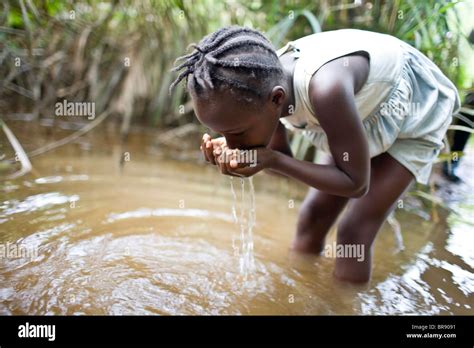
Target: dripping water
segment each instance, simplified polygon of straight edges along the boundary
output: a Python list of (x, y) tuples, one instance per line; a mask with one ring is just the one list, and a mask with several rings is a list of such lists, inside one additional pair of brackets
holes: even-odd
[[(231, 192), (233, 199), (232, 210), (232, 214), (234, 221), (238, 227), (240, 233), (238, 237), (233, 236), (232, 241), (232, 247), (234, 251), (234, 255), (239, 257), (239, 272), (246, 278), (255, 268), (255, 264), (253, 250), (254, 246), (253, 239), (253, 230), (256, 219), (255, 192), (252, 178), (240, 178), (240, 184), (241, 188), (240, 193), (240, 198), (237, 194), (234, 185), (234, 178), (230, 177)], [(248, 188), (246, 188), (246, 180), (248, 183)], [(238, 210), (240, 214), (236, 214)]]

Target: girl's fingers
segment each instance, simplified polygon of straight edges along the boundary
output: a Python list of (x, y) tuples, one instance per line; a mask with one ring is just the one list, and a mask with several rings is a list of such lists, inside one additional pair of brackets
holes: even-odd
[(215, 165), (217, 164), (214, 154), (214, 149), (216, 148), (215, 143), (216, 139), (212, 139), (210, 135), (206, 133), (203, 138), (205, 141), (205, 149), (208, 159), (209, 157), (209, 162), (210, 162)]
[(220, 155), (221, 157), (222, 151), (223, 150), (219, 147), (215, 147), (217, 148), (214, 148), (213, 152), (213, 156), (214, 160), (216, 163), (217, 165)]
[(204, 144), (200, 146), (201, 150), (201, 151), (204, 157), (205, 161), (210, 162), (211, 162), (211, 161), (208, 156), (206, 149), (205, 150), (205, 146)]
[(247, 167), (248, 165), (244, 162), (242, 161), (243, 159), (241, 155), (240, 150), (236, 149), (228, 151), (232, 151), (230, 156), (228, 158), (228, 167), (231, 170)]
[(227, 146), (225, 137), (219, 137), (221, 138), (211, 139), (212, 147), (212, 153), (215, 163), (216, 165), (218, 160), (218, 158), (229, 148)]
[(212, 139), (211, 141), (213, 145), (214, 148), (219, 147), (226, 147), (226, 139), (223, 137), (219, 137), (221, 138)]
[(238, 168), (237, 152), (240, 150), (227, 150), (226, 155), (227, 153), (227, 158), (225, 162), (226, 170), (229, 174), (230, 175), (240, 177), (242, 176), (238, 173), (234, 171), (234, 170)]
[(215, 162), (218, 166), (221, 173), (227, 175), (239, 177), (245, 177), (240, 173), (240, 169), (248, 166), (244, 163), (240, 163), (238, 159), (238, 155), (240, 150), (234, 149), (229, 149), (225, 147), (216, 147), (213, 151), (213, 155)]
[(201, 142), (200, 149), (203, 154), (205, 160), (208, 161), (210, 160), (207, 157), (205, 149), (205, 145), (207, 140), (208, 134), (204, 134), (201, 140)]
[(210, 162), (215, 165), (216, 163), (215, 158), (213, 153), (214, 149), (211, 141), (207, 141), (205, 145), (205, 150), (206, 154), (209, 159)]
[(215, 165), (216, 164), (213, 153), (212, 140), (209, 134), (205, 133), (203, 136), (200, 148), (204, 156), (205, 160)]
[(236, 159), (232, 159), (229, 163), (230, 168), (235, 169), (239, 167), (239, 164)]
[(228, 163), (228, 157), (227, 152), (222, 152), (217, 158), (217, 164), (219, 167), (220, 172), (225, 175), (227, 175), (236, 176), (229, 170)]
[(220, 161), (218, 162), (219, 168), (221, 173), (225, 175), (229, 175), (229, 173), (225, 164), (225, 162), (220, 162)]

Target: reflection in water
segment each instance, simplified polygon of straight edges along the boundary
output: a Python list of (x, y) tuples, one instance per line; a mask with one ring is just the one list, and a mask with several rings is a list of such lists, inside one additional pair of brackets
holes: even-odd
[[(255, 177), (256, 192), (254, 197), (253, 181), (234, 179), (229, 193), (229, 181), (211, 168), (165, 161), (154, 162), (136, 155), (121, 175), (113, 171), (115, 160), (107, 153), (82, 156), (53, 153), (36, 158), (33, 164), (38, 174), (0, 183), (0, 257), (0, 314), (472, 314), (474, 283), (473, 201), (471, 196), (460, 197), (455, 195), (443, 197), (456, 211), (437, 224), (430, 222), (415, 201), (410, 208), (417, 213), (397, 209), (395, 216), (401, 226), (395, 236), (387, 223), (374, 244), (374, 269), (371, 283), (362, 287), (338, 283), (332, 276), (334, 259), (290, 253), (288, 248), (294, 232), (301, 190), (285, 181), (262, 176)], [(29, 253), (6, 256), (7, 245)], [(460, 191), (470, 195), (474, 183), (466, 182)], [(332, 243), (335, 237), (332, 230), (327, 242)], [(288, 201), (296, 201), (296, 207), (289, 206)], [(402, 235), (404, 250), (399, 250)]]
[(79, 198), (76, 194), (69, 197), (61, 194), (57, 192), (52, 192), (50, 193), (41, 194), (33, 195), (28, 197), (22, 201), (16, 200), (6, 201), (2, 203), (1, 208), (3, 209), (2, 214), (4, 216), (21, 213), (29, 213), (48, 208), (54, 205), (60, 205), (69, 202), (76, 202)]
[(211, 218), (217, 218), (229, 222), (233, 221), (231, 216), (226, 214), (207, 211), (208, 210), (194, 209), (168, 209), (164, 208), (152, 209), (143, 208), (137, 210), (121, 213), (110, 213), (107, 222), (112, 222), (120, 220), (133, 218), (156, 217), (188, 217)]

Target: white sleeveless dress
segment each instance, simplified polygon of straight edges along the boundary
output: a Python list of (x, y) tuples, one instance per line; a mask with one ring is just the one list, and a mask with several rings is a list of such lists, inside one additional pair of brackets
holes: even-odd
[(308, 93), (310, 80), (320, 67), (332, 60), (359, 52), (366, 54), (369, 58), (370, 68), (367, 80), (361, 89), (355, 96), (355, 104), (366, 132), (371, 157), (387, 152), (410, 171), (419, 183), (427, 184), (431, 172), (432, 166), (444, 145), (443, 138), (452, 119), (452, 114), (460, 108), (460, 102), (456, 88), (434, 63), (416, 49), (396, 38), (388, 35), (353, 29), (344, 29), (310, 35), (288, 43), (276, 52), (280, 56), (289, 51), (296, 59), (293, 79), (295, 99), (294, 114), (280, 119), (289, 130), (302, 132), (320, 150), (330, 153), (326, 135), (317, 119), (317, 112), (310, 102)]

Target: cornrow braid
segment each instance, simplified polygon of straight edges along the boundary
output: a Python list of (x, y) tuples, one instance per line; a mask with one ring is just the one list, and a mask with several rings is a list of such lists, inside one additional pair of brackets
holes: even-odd
[(260, 98), (269, 92), (271, 88), (283, 78), (283, 70), (273, 46), (263, 34), (256, 30), (244, 27), (230, 26), (221, 29), (205, 37), (197, 44), (191, 44), (188, 48), (193, 47), (194, 51), (176, 59), (175, 66), (172, 71), (180, 73), (170, 86), (170, 94), (184, 78), (187, 87), (200, 96), (205, 92), (225, 88), (239, 91), (238, 95), (242, 95), (247, 100), (253, 97)]

